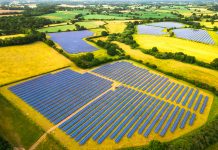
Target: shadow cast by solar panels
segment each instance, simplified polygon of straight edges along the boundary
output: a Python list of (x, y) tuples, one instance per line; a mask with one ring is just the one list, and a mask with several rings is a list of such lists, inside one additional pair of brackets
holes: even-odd
[(91, 52), (97, 50), (97, 48), (89, 44), (85, 41), (82, 39), (88, 37), (93, 36), (93, 32), (92, 32), (88, 30), (84, 30), (82, 31), (78, 31), (66, 32), (50, 33), (49, 36), (51, 36), (51, 40), (52, 40), (57, 43), (67, 52), (71, 54), (85, 52)]

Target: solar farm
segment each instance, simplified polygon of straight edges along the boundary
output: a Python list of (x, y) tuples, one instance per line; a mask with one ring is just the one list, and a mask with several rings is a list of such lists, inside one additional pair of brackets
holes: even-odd
[(91, 52), (97, 50), (97, 48), (89, 44), (82, 39), (85, 38), (89, 37), (93, 35), (93, 32), (92, 32), (88, 30), (83, 30), (85, 31), (78, 31), (66, 32), (54, 33), (50, 33), (49, 36), (51, 36), (51, 40), (52, 40), (57, 43), (67, 52), (71, 54), (73, 54), (83, 52)]
[(138, 33), (141, 34), (145, 34), (158, 35), (162, 35), (167, 34), (163, 32), (164, 28), (160, 27), (151, 26), (145, 25), (138, 25)]
[(175, 37), (188, 40), (202, 43), (207, 44), (214, 45), (215, 43), (215, 42), (208, 32), (206, 30), (200, 29), (183, 28), (184, 26), (185, 25), (180, 23), (174, 22), (158, 22), (154, 23), (150, 23), (145, 25), (139, 25), (137, 26), (138, 34), (158, 35), (165, 35), (168, 33), (163, 31), (166, 29), (173, 29), (172, 31), (174, 32), (175, 36)]
[[(122, 0), (118, 1), (110, 0), (80, 1), (76, 2), (68, 0), (47, 2), (43, 0), (31, 2), (27, 1), (17, 1), (3, 0), (6, 2), (0, 2), (0, 21), (0, 130), (0, 150), (22, 149), (35, 150), (112, 150), (116, 149), (129, 150), (216, 150), (218, 145), (218, 37), (218, 8), (215, 2), (207, 0), (203, 2), (191, 0), (176, 2), (170, 0), (158, 1), (134, 0), (126, 1)], [(15, 10), (20, 9), (22, 13), (11, 12), (5, 9)]]
[(154, 23), (150, 23), (146, 25), (158, 27), (166, 28), (170, 29), (168, 28), (180, 28), (184, 27), (184, 24), (175, 22), (158, 22)]
[(211, 96), (200, 90), (174, 81), (165, 76), (151, 72), (147, 69), (136, 66), (129, 62), (123, 61), (116, 62), (104, 65), (90, 71), (83, 73), (76, 72), (71, 69), (65, 69), (61, 71), (44, 75), (25, 82), (20, 83), (10, 87), (9, 90), (26, 103), (40, 113), (54, 124), (57, 124), (61, 130), (80, 146), (86, 146), (93, 142), (98, 146), (104, 146), (109, 141), (114, 147), (125, 147), (127, 139), (132, 140), (145, 140), (150, 137), (156, 136), (160, 139), (164, 140), (168, 136), (172, 134), (175, 135), (179, 132), (187, 129), (192, 130), (199, 126), (199, 122), (205, 119), (209, 112), (212, 100)]
[(172, 31), (175, 33), (176, 37), (185, 39), (189, 40), (203, 43), (208, 44), (213, 44), (211, 45), (215, 44), (214, 40), (211, 37), (207, 32), (207, 31), (199, 29), (200, 30), (190, 29), (176, 29)]

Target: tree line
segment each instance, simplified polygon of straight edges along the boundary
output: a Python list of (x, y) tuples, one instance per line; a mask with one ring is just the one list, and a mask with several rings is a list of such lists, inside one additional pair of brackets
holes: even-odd
[(131, 48), (135, 48), (139, 46), (135, 40), (134, 39), (132, 35), (136, 32), (136, 27), (134, 26), (139, 24), (139, 22), (137, 21), (133, 22), (131, 22), (127, 23), (127, 27), (125, 29), (123, 33), (110, 34), (108, 37), (108, 41), (118, 41), (126, 44), (131, 46)]
[(32, 29), (32, 30), (44, 27), (44, 26), (52, 23), (53, 22), (48, 19), (36, 17), (32, 17), (18, 16), (9, 16), (7, 17), (0, 17), (0, 35), (2, 35), (7, 34), (5, 35), (12, 34), (25, 33), (27, 30)]
[(7, 141), (0, 136), (0, 150), (13, 150), (13, 148), (8, 141)]
[(26, 35), (23, 37), (13, 37), (4, 39), (0, 39), (0, 47), (8, 46), (19, 45), (27, 44), (32, 43), (36, 41), (43, 41), (46, 37), (47, 36), (43, 33), (41, 33), (36, 31), (32, 31), (30, 32)]
[(197, 60), (195, 57), (196, 56), (190, 56), (181, 52), (171, 53), (173, 52), (159, 52), (158, 48), (157, 47), (153, 47), (152, 49), (147, 50), (140, 48), (143, 53), (151, 55), (155, 57), (155, 58), (162, 59), (172, 59), (183, 62), (191, 64), (195, 64), (199, 66), (211, 69), (218, 70), (218, 58), (214, 59), (211, 63), (207, 63), (202, 61)]
[(24, 8), (23, 15), (27, 17), (34, 16), (38, 16), (46, 14), (55, 13), (56, 11), (56, 5), (54, 4), (38, 4), (36, 8), (32, 8), (26, 7)]

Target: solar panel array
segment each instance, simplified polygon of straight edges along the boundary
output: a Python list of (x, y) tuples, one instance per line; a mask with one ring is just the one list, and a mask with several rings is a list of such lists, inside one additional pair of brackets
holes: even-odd
[(88, 30), (85, 30), (81, 31), (66, 32), (50, 33), (49, 36), (51, 36), (51, 40), (52, 40), (60, 45), (63, 49), (69, 53), (74, 53), (87, 52), (91, 52), (97, 50), (97, 48), (89, 44), (82, 39), (88, 37), (89, 37), (93, 35), (93, 32), (92, 32)]
[[(197, 114), (203, 114), (208, 105), (209, 97), (204, 95), (197, 89), (176, 83), (161, 75), (152, 73), (148, 70), (135, 66), (131, 63), (122, 61), (104, 65), (87, 73), (81, 74), (68, 69), (52, 74), (47, 74), (11, 87), (9, 89), (31, 106), (37, 110), (52, 122), (56, 124), (68, 117), (79, 109), (82, 109), (59, 126), (59, 127), (82, 145), (86, 143), (91, 138), (99, 144), (103, 142), (107, 138), (113, 139), (117, 144), (125, 137), (130, 138), (135, 134), (141, 134), (147, 138), (152, 132), (164, 137), (167, 132), (174, 132), (179, 128), (183, 129), (188, 126), (192, 126), (198, 118)], [(121, 83), (121, 85), (112, 90), (112, 81)], [(113, 81), (107, 80), (108, 77)], [(85, 108), (80, 108), (85, 105)]]
[(77, 73), (69, 69), (53, 74), (48, 74), (34, 79), (14, 86), (9, 88), (11, 91), (21, 98), (27, 103), (38, 111), (42, 114), (52, 122), (56, 124), (61, 121), (80, 108), (99, 95), (107, 90), (111, 88), (112, 82), (109, 81), (88, 73), (83, 74)]
[[(90, 105), (85, 108), (78, 113), (60, 126), (60, 128), (77, 141), (82, 145), (86, 143), (91, 138), (96, 141), (100, 144), (108, 137), (115, 140), (116, 144), (120, 142), (125, 135), (130, 138), (137, 132), (144, 135), (144, 137), (148, 137), (150, 133), (154, 130), (154, 132), (164, 136), (169, 129), (172, 133), (178, 128), (183, 128), (188, 125), (192, 123), (189, 116), (196, 114), (189, 111), (174, 105), (170, 103), (142, 93), (132, 89), (121, 86), (114, 91), (110, 91), (97, 99), (97, 100)], [(188, 124), (188, 120), (190, 120)]]
[(145, 34), (158, 35), (162, 35), (167, 33), (163, 32), (164, 28), (160, 27), (149, 26), (145, 25), (138, 25), (138, 33), (141, 34)]
[[(145, 69), (135, 66), (128, 62), (117, 62), (115, 63), (107, 64), (96, 69), (93, 72), (111, 79), (122, 83), (123, 84), (136, 88), (139, 90), (144, 91), (148, 93), (153, 95), (158, 96), (162, 99), (170, 100), (171, 101), (177, 104), (181, 104), (185, 107), (187, 107), (190, 109), (195, 109), (193, 110), (197, 112), (198, 106), (195, 105), (199, 105), (205, 103), (205, 107), (206, 106), (208, 101), (208, 97), (201, 94), (200, 93), (198, 89), (195, 89), (169, 80), (167, 77), (153, 73), (152, 73)], [(203, 113), (205, 108), (201, 108)], [(202, 97), (201, 99), (197, 100), (198, 97)], [(196, 106), (196, 109), (193, 108), (193, 106)], [(205, 102), (200, 102), (203, 101)]]
[(166, 28), (180, 28), (184, 27), (184, 24), (175, 22), (158, 22), (154, 23), (150, 23), (146, 25), (152, 26)]
[(176, 37), (190, 40), (203, 43), (210, 44), (215, 44), (214, 40), (211, 37), (208, 33), (207, 31), (199, 29), (199, 30), (192, 29), (188, 28), (184, 29), (174, 29), (173, 32), (174, 32)]

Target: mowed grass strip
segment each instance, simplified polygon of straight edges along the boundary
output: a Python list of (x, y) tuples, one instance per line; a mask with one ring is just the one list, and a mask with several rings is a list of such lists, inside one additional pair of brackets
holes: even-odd
[(141, 60), (146, 63), (147, 62), (157, 65), (158, 68), (164, 71), (170, 72), (184, 76), (184, 77), (192, 80), (196, 80), (201, 82), (206, 83), (217, 88), (218, 89), (218, 80), (218, 71), (213, 70), (201, 67), (194, 65), (188, 64), (173, 60), (168, 60), (158, 59), (150, 55), (145, 54), (139, 50), (135, 49), (131, 49), (129, 46), (119, 42), (113, 42), (119, 45), (119, 47), (120, 47), (125, 50), (126, 54), (131, 56), (132, 58), (136, 59)]
[(25, 45), (19, 46), (15, 46), (1, 47), (0, 50), (0, 85), (12, 82), (26, 78), (40, 74), (44, 73), (61, 68), (68, 66), (72, 63), (71, 62), (63, 56), (42, 42), (34, 42), (36, 43)]
[(208, 63), (212, 61), (216, 58), (218, 58), (218, 46), (199, 43), (186, 40), (176, 38), (160, 36), (146, 35), (134, 35), (134, 38), (141, 48), (147, 49), (151, 49), (152, 47), (156, 47), (162, 52), (174, 52), (172, 53), (178, 52), (182, 52), (188, 55), (195, 56), (196, 58), (197, 59), (203, 61), (208, 62)]

